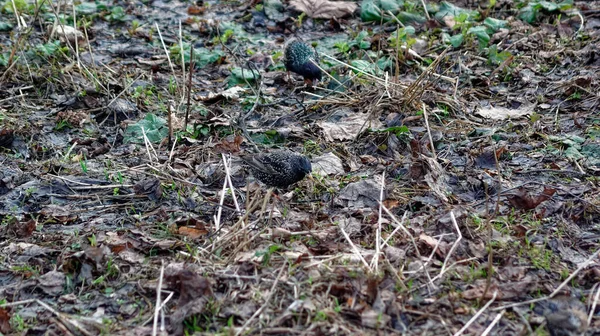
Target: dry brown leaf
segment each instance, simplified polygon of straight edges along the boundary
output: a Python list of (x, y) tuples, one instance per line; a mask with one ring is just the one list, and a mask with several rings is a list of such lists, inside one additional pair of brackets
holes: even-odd
[(324, 19), (339, 18), (352, 14), (357, 8), (357, 4), (353, 2), (341, 1), (317, 0), (290, 0), (290, 5), (294, 10), (305, 13), (312, 18), (320, 18)]
[(179, 227), (177, 232), (181, 235), (185, 236), (192, 239), (197, 239), (206, 234), (209, 233), (205, 230), (189, 227)]
[(10, 325), (10, 319), (11, 317), (8, 310), (4, 309), (5, 308), (0, 308), (0, 333), (7, 334), (13, 331)]

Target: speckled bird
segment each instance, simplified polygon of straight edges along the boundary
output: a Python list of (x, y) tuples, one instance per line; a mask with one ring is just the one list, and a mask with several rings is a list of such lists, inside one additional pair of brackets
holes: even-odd
[(287, 42), (284, 51), (284, 64), (288, 72), (290, 71), (303, 76), (305, 81), (312, 84), (313, 80), (321, 80), (322, 76), (321, 70), (311, 61), (312, 60), (318, 63), (318, 54), (314, 48), (308, 44), (299, 40), (294, 39)]
[(261, 182), (271, 187), (275, 187), (284, 188), (301, 180), (313, 170), (310, 162), (306, 157), (290, 151), (282, 150), (268, 153), (261, 153), (240, 157), (243, 161), (250, 169), (253, 176)]

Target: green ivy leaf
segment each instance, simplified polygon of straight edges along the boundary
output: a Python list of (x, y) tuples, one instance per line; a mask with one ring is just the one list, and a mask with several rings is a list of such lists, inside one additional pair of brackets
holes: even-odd
[(502, 63), (512, 56), (511, 52), (506, 51), (498, 52), (498, 50), (497, 45), (493, 44), (489, 49), (488, 56), (488, 60), (493, 64), (498, 65)]
[(502, 28), (504, 28), (508, 26), (508, 22), (507, 21), (488, 17), (483, 21), (484, 25), (488, 27), (491, 31), (487, 33), (493, 33), (497, 31)]
[[(145, 118), (134, 124), (128, 126), (124, 134), (124, 143), (144, 143), (144, 133), (150, 142), (157, 143), (159, 142), (168, 135), (168, 128), (166, 125), (166, 120), (153, 114), (148, 114)], [(143, 127), (144, 132), (141, 132)]]
[(256, 79), (260, 78), (260, 74), (255, 70), (246, 69), (239, 67), (235, 67), (231, 69), (231, 74), (228, 78), (228, 86), (230, 87), (241, 84), (245, 86), (247, 82), (250, 83), (254, 82)]
[(471, 27), (467, 32), (468, 34), (472, 34), (476, 36), (479, 42), (479, 47), (482, 48), (486, 47), (488, 45), (490, 38), (491, 37), (487, 34), (486, 29), (484, 26), (479, 26), (475, 27)]
[(0, 21), (0, 31), (8, 31), (12, 30), (13, 26), (10, 22)]
[(76, 13), (79, 15), (90, 15), (98, 12), (98, 5), (94, 2), (84, 2), (75, 7)]
[(455, 48), (457, 48), (461, 46), (464, 40), (464, 38), (463, 34), (460, 34), (460, 33), (450, 37), (449, 40), (450, 44)]
[(457, 22), (464, 21), (468, 20), (473, 21), (477, 20), (481, 15), (476, 11), (468, 10), (454, 5), (445, 1), (439, 5), (439, 10), (435, 14), (435, 18), (439, 21), (443, 21), (446, 17), (456, 18), (461, 17), (461, 19), (456, 19)]

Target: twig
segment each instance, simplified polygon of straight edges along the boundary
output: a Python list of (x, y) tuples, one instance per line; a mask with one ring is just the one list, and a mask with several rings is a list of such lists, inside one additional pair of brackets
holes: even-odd
[(193, 71), (194, 67), (194, 49), (193, 45), (190, 45), (190, 56), (189, 75), (187, 89), (187, 102), (185, 118), (184, 125), (184, 132), (186, 132), (188, 123), (189, 113), (191, 108), (191, 104), (190, 102), (191, 98), (192, 78)]
[(395, 216), (383, 205), (380, 202), (380, 205), (384, 211), (388, 214), (397, 225), (397, 227), (401, 228), (408, 237), (410, 238), (414, 248), (415, 248), (415, 252), (419, 258), (421, 257), (420, 252), (417, 247), (416, 242), (413, 236), (403, 224), (397, 220)]
[(427, 131), (430, 143), (432, 154), (434, 159), (437, 160), (437, 157), (433, 140), (428, 120), (428, 117), (426, 105), (423, 101), (422, 105), (423, 109), (423, 114)]
[(14, 0), (11, 0), (12, 5), (13, 9), (13, 12), (15, 16), (16, 22), (17, 20), (18, 30), (22, 30), (23, 27), (22, 27), (19, 13), (16, 7), (15, 2)]
[(270, 292), (263, 305), (251, 316), (237, 332), (237, 333), (234, 335), (239, 336), (257, 316), (259, 316), (269, 303), (275, 292), (275, 290), (278, 284), (283, 272), (287, 265), (287, 260), (284, 260), (284, 261), (281, 268), (280, 269), (276, 279), (273, 284), (271, 288)]
[(421, 0), (421, 4), (422, 4), (425, 15), (428, 21), (432, 20), (431, 19), (427, 10), (427, 8), (424, 0)]
[(235, 189), (232, 182), (230, 172), (230, 167), (231, 161), (226, 158), (225, 154), (222, 154), (222, 157), (226, 174), (226, 179), (229, 185), (230, 190), (233, 198), (234, 204), (239, 215), (240, 213), (241, 215), (241, 210), (238, 203), (237, 198), (235, 194)]
[(596, 309), (597, 304), (599, 299), (600, 299), (600, 285), (599, 287), (597, 282), (595, 286), (596, 288), (596, 293), (593, 298), (593, 302), (592, 302), (587, 321), (588, 326), (591, 325), (593, 316), (594, 316)]
[[(323, 56), (327, 57), (327, 58), (332, 60), (337, 63), (345, 66), (366, 76), (367, 77), (371, 78), (379, 82), (384, 82), (384, 80), (376, 76), (370, 74), (362, 70), (351, 65), (338, 60), (335, 58), (326, 54), (323, 54)], [(392, 84), (398, 86), (403, 87), (405, 86), (397, 83), (392, 83)]]
[(74, 142), (72, 146), (68, 149), (67, 153), (64, 155), (63, 160), (67, 160), (67, 159), (71, 152), (77, 144), (77, 142)]
[(581, 263), (577, 269), (566, 279), (548, 296), (546, 297), (534, 299), (522, 302), (514, 303), (495, 308), (492, 310), (496, 311), (500, 310), (529, 304), (553, 298), (556, 295), (582, 270), (588, 266), (600, 253), (600, 249), (599, 249), (589, 257), (585, 262)]
[(339, 225), (341, 231), (344, 236), (348, 242), (351, 246), (354, 252), (354, 254), (358, 256), (359, 258), (367, 268), (368, 269), (371, 271), (371, 269), (366, 261), (363, 257), (358, 249), (355, 245), (351, 240), (347, 233), (345, 231), (343, 227), (343, 225)]
[(498, 313), (494, 319), (490, 324), (484, 331), (481, 335), (482, 336), (487, 336), (491, 331), (493, 327), (497, 324), (504, 314), (505, 314), (506, 310), (504, 310), (499, 313)]
[(495, 300), (497, 296), (497, 291), (494, 291), (493, 296), (486, 304), (486, 305), (479, 310), (460, 330), (453, 335), (454, 336), (458, 336), (465, 332), (468, 327), (489, 307)]
[[(77, 63), (78, 68), (81, 69), (81, 64), (79, 52), (78, 39), (76, 32), (75, 34), (75, 43), (74, 41), (75, 47), (75, 52)], [(77, 32), (77, 23), (75, 6), (75, 2), (73, 2), (72, 5), (73, 25), (73, 27), (74, 31)]]
[(458, 236), (457, 240), (455, 242), (452, 246), (446, 257), (442, 266), (442, 268), (440, 274), (444, 273), (447, 267), (447, 264), (449, 259), (458, 246), (458, 245), (462, 239), (462, 234), (459, 228), (452, 210), (450, 213), (451, 219), (457, 232)]
[(172, 145), (170, 152), (169, 157), (167, 161), (166, 163), (165, 161), (165, 165), (166, 165), (171, 162), (174, 152), (175, 147), (177, 142), (177, 138), (175, 138), (175, 140)]
[(175, 75), (174, 67), (173, 65), (170, 58), (169, 53), (164, 42), (158, 23), (155, 22), (155, 26), (157, 30), (160, 40), (164, 50), (166, 56), (173, 75), (174, 77)]
[[(180, 52), (181, 58), (182, 78), (182, 87), (186, 86), (185, 85), (185, 81), (186, 75), (185, 67), (183, 43), (182, 32), (182, 23), (180, 19), (179, 22), (179, 38)], [(185, 100), (185, 91), (183, 91), (183, 93), (181, 97), (180, 103), (178, 107), (182, 105), (184, 98)], [(193, 45), (191, 43), (189, 48), (193, 49)]]
[(374, 271), (377, 275), (378, 271), (378, 262), (381, 249), (381, 235), (382, 215), (383, 209), (382, 211), (385, 182), (385, 169), (382, 173), (382, 177), (380, 193), (380, 197), (379, 204), (380, 202), (378, 222), (376, 233), (376, 248), (375, 255), (371, 262), (371, 265), (374, 266)]
[(402, 225), (397, 225), (395, 229), (392, 232), (383, 242), (382, 246), (384, 247), (389, 244), (388, 243), (388, 242), (397, 232), (398, 231), (403, 228), (403, 226), (402, 224), (406, 218), (408, 212), (406, 211), (405, 211), (403, 216), (399, 223)]
[(219, 208), (216, 216), (213, 216), (215, 223), (215, 231), (218, 231), (220, 228), (220, 223), (224, 199), (227, 188), (228, 182), (225, 178), (221, 192), (221, 195), (219, 204)]
[(162, 259), (161, 262), (161, 266), (159, 279), (157, 287), (156, 301), (155, 305), (154, 318), (152, 333), (152, 336), (156, 336), (157, 335), (158, 323), (158, 319), (161, 306), (161, 295), (162, 285), (164, 270), (164, 265)]
[[(338, 84), (340, 88), (346, 87), (341, 82), (331, 75), (326, 71), (320, 67), (320, 66), (316, 61), (311, 58), (310, 61), (310, 62), (318, 68), (323, 73), (328, 77)], [(350, 88), (350, 92), (353, 94), (356, 94), (351, 90)]]
[(154, 162), (153, 161), (149, 148), (148, 141), (150, 140), (148, 140), (143, 126), (142, 125), (141, 129), (144, 141), (145, 146), (150, 163)]

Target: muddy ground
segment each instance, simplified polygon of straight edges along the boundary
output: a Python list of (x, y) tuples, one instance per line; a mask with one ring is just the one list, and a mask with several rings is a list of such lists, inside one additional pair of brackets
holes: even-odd
[[(119, 335), (186, 334), (343, 335), (358, 334), (455, 335), (589, 335), (599, 334), (600, 148), (600, 1), (432, 1), (370, 0), (347, 2), (321, 0), (217, 1), (159, 1), (63, 2), (0, 1), (0, 333), (6, 335)], [(238, 156), (284, 148), (306, 155), (312, 161), (313, 175), (286, 189), (270, 189), (255, 181), (240, 164)], [(282, 62), (284, 43), (294, 37), (315, 45), (326, 76), (312, 88), (297, 75), (288, 76)]]

